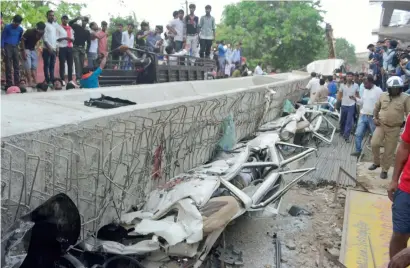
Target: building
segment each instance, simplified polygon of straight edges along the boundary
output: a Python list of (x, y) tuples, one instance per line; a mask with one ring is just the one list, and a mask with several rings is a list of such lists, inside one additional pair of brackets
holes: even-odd
[(379, 28), (371, 32), (378, 35), (380, 39), (389, 38), (398, 40), (402, 43), (410, 43), (410, 0), (369, 0), (370, 3), (382, 3), (382, 11), (381, 15)]

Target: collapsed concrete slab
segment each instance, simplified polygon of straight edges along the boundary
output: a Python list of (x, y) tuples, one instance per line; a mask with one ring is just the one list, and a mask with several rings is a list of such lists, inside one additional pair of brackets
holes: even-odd
[[(2, 218), (4, 229), (19, 214), (38, 205), (49, 197), (59, 192), (67, 193), (75, 202), (80, 211), (85, 230), (94, 230), (100, 225), (118, 217), (122, 213), (139, 204), (149, 189), (165, 182), (176, 175), (207, 161), (212, 157), (221, 135), (220, 125), (230, 113), (235, 120), (236, 138), (238, 140), (255, 132), (260, 125), (279, 116), (285, 99), (298, 100), (309, 78), (306, 73), (290, 73), (278, 75), (219, 80), (172, 83), (57, 92), (2, 96), (2, 206), (6, 208)], [(137, 105), (106, 110), (84, 106), (84, 102), (97, 93), (135, 101)]]

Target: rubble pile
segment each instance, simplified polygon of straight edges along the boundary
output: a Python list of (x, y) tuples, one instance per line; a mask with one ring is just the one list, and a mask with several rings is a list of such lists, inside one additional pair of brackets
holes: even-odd
[[(338, 188), (337, 202), (333, 202), (336, 187), (330, 186), (319, 187), (313, 190), (304, 186), (298, 185), (290, 190), (284, 198), (281, 211), (275, 218), (265, 218), (257, 220), (245, 217), (240, 219), (236, 224), (228, 227), (226, 237), (226, 243), (234, 245), (236, 249), (243, 252), (244, 267), (254, 267), (275, 268), (274, 246), (272, 242), (272, 234), (276, 232), (282, 244), (281, 268), (306, 267), (339, 267), (323, 255), (321, 262), (321, 250), (326, 249), (333, 257), (339, 258), (342, 238), (343, 221), (346, 190)], [(291, 216), (288, 211), (294, 205), (303, 208), (312, 215)]]
[[(319, 252), (325, 251), (335, 258), (340, 253), (341, 221), (345, 192), (340, 188), (335, 199), (331, 197), (332, 186), (314, 189), (295, 187), (302, 177), (316, 168), (290, 169), (291, 163), (311, 156), (318, 149), (292, 144), (294, 136), (309, 135), (328, 143), (320, 131), (320, 123), (324, 117), (321, 112), (300, 106), (293, 114), (261, 127), (255, 137), (235, 143), (234, 135), (226, 135), (222, 149), (213, 161), (178, 175), (170, 181), (147, 194), (144, 203), (133, 208), (107, 224), (101, 224), (94, 233), (84, 233), (78, 209), (70, 198), (62, 193), (55, 195), (43, 204), (17, 221), (2, 241), (2, 267), (9, 268), (40, 267), (44, 268), (67, 267), (121, 267), (126, 264), (130, 267), (208, 267), (216, 262), (234, 266), (259, 267), (248, 260), (260, 262), (263, 258), (254, 259), (252, 252), (261, 247), (275, 244), (277, 262), (292, 267), (313, 267), (318, 266), (333, 267), (317, 257)], [(263, 226), (258, 230), (271, 243), (262, 243), (258, 240), (258, 246), (236, 250), (237, 242), (227, 247), (224, 233), (228, 224), (237, 223), (228, 233), (234, 228), (243, 228), (250, 216), (252, 226), (258, 225), (258, 217), (271, 219), (271, 227)], [(238, 229), (228, 240), (242, 239), (252, 234), (248, 229), (240, 237)], [(328, 129), (332, 140), (335, 130), (333, 126)], [(266, 265), (272, 265), (275, 261), (273, 257)], [(255, 254), (264, 252), (266, 248)]]

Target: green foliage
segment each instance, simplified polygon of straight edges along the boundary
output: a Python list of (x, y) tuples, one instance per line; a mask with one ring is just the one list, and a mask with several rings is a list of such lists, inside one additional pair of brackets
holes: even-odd
[[(358, 61), (357, 60), (355, 52), (355, 46), (347, 41), (345, 38), (336, 38), (335, 43), (335, 48), (336, 58), (341, 59), (343, 59), (346, 63), (350, 64), (354, 64)], [(328, 47), (327, 42), (324, 42), (322, 49), (316, 57), (316, 59), (327, 59), (329, 55), (328, 54)]]
[(83, 4), (77, 4), (64, 2), (46, 1), (36, 1), (20, 0), (18, 1), (2, 1), (1, 8), (4, 18), (3, 18), (5, 23), (10, 23), (14, 15), (18, 14), (22, 16), (23, 18), (22, 26), (27, 29), (28, 28), (33, 27), (36, 23), (41, 21), (46, 22), (46, 12), (51, 9), (55, 11), (55, 15), (59, 21), (62, 15), (68, 15), (71, 19), (81, 14), (81, 10), (87, 5)]
[(274, 1), (268, 2), (242, 1), (238, 3), (226, 6), (224, 10), (222, 22), (217, 28), (217, 34), (216, 39), (231, 43), (242, 42), (244, 55), (250, 62), (252, 67), (259, 61), (274, 68), (283, 70), (298, 69), (303, 67), (314, 60), (316, 55), (320, 52), (323, 43), (325, 32), (320, 25), (323, 21), (321, 13), (319, 3), (303, 2), (280, 2)]
[[(320, 50), (317, 54), (315, 58), (315, 60), (319, 60), (328, 59), (329, 57), (329, 53), (328, 44), (326, 40), (324, 39), (321, 45), (320, 46), (321, 49)], [(325, 36), (323, 37), (325, 38)]]
[(342, 38), (337, 38), (336, 41), (335, 46), (336, 54), (337, 58), (343, 59), (346, 63), (353, 64), (357, 62), (357, 60), (355, 52), (355, 46), (347, 41), (346, 39)]
[(108, 23), (108, 29), (109, 33), (115, 32), (114, 31), (118, 28), (115, 26), (121, 23), (124, 27), (124, 31), (126, 28), (128, 23), (133, 23), (136, 29), (139, 24), (137, 19), (136, 16), (135, 12), (131, 12), (133, 13), (125, 17), (118, 16), (116, 17), (111, 16)]
[(118, 17), (111, 16), (108, 23), (108, 31), (109, 35), (108, 40), (108, 44), (111, 44), (112, 34), (115, 30), (116, 32), (117, 26), (118, 24), (122, 24), (124, 26), (124, 30), (128, 29), (127, 28), (127, 24), (132, 23), (134, 24), (135, 28), (134, 32), (136, 32), (138, 25), (139, 25), (135, 12), (132, 12), (131, 14), (125, 17), (117, 16)]

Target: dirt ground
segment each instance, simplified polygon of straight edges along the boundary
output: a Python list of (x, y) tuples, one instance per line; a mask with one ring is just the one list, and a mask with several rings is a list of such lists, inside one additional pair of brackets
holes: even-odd
[[(247, 216), (238, 219), (233, 225), (229, 226), (226, 232), (226, 245), (233, 245), (236, 250), (242, 251), (244, 264), (242, 267), (269, 268), (275, 268), (275, 249), (272, 236), (276, 232), (281, 242), (282, 259), (281, 268), (306, 267), (320, 267), (320, 249), (322, 245), (333, 255), (338, 258), (340, 254), (341, 243), (343, 228), (343, 223), (346, 189), (340, 188), (337, 195), (336, 202), (333, 202), (335, 194), (335, 186), (329, 185), (316, 187), (309, 185), (296, 185), (284, 197), (279, 214), (273, 218), (251, 218)], [(380, 170), (368, 171), (369, 162), (358, 164), (357, 173), (357, 179), (367, 188), (373, 192), (385, 193), (390, 179), (384, 180), (379, 178)], [(292, 216), (287, 212), (293, 204), (307, 210), (313, 215)], [(324, 256), (322, 267), (337, 267)]]
[[(339, 190), (336, 202), (333, 202), (334, 194), (334, 186), (326, 186), (319, 188), (315, 188), (298, 185), (289, 191), (285, 196), (282, 204), (280, 213), (274, 218), (255, 219), (247, 217), (239, 218), (234, 225), (228, 227), (226, 236), (227, 244), (232, 244), (234, 248), (243, 252), (244, 267), (252, 267), (271, 268), (275, 267), (275, 249), (272, 236), (276, 232), (282, 244), (281, 250), (282, 252), (282, 263), (281, 267), (319, 267), (320, 251), (321, 244), (337, 257), (340, 255), (340, 248), (343, 225), (344, 204), (345, 200), (346, 190)], [(311, 216), (304, 215), (298, 216), (292, 216), (288, 214), (288, 210), (292, 205), (296, 205), (310, 212)], [(331, 263), (324, 258), (323, 267), (334, 267)]]

